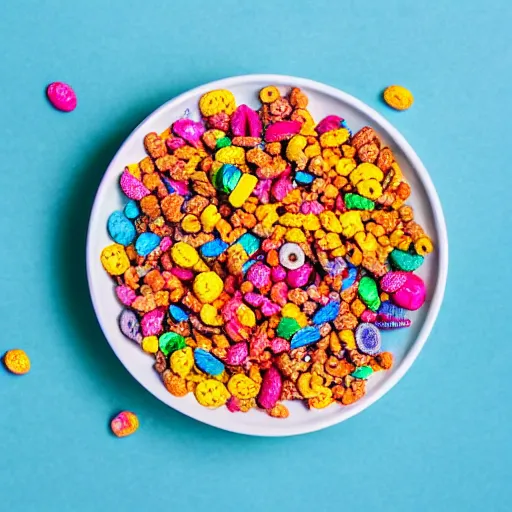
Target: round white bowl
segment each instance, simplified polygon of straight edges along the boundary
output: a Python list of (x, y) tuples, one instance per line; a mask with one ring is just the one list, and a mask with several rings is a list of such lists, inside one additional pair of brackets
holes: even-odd
[[(339, 423), (364, 410), (391, 389), (409, 369), (424, 345), (439, 312), (446, 285), (448, 262), (448, 246), (446, 226), (440, 202), (428, 172), (412, 148), (400, 133), (378, 113), (359, 100), (337, 89), (314, 81), (290, 76), (274, 75), (247, 75), (220, 80), (193, 89), (169, 101), (148, 116), (131, 134), (122, 145), (109, 166), (99, 186), (90, 218), (87, 242), (87, 273), (92, 302), (103, 333), (117, 356), (132, 375), (149, 391), (166, 404), (187, 415), (212, 426), (239, 433), (264, 436), (286, 436), (311, 432)], [(395, 364), (391, 370), (372, 375), (368, 382), (368, 391), (365, 397), (351, 406), (343, 407), (337, 404), (321, 410), (308, 410), (299, 402), (288, 402), (290, 417), (284, 420), (273, 418), (261, 411), (253, 410), (247, 413), (231, 413), (224, 407), (212, 410), (200, 406), (191, 393), (183, 398), (176, 398), (167, 392), (153, 366), (153, 357), (145, 354), (138, 345), (125, 338), (120, 332), (117, 320), (122, 308), (115, 296), (113, 283), (100, 264), (100, 254), (103, 248), (111, 243), (106, 230), (107, 219), (114, 210), (121, 209), (127, 200), (120, 191), (118, 182), (125, 165), (140, 161), (145, 155), (142, 138), (149, 132), (162, 132), (188, 109), (192, 119), (199, 119), (198, 101), (202, 94), (213, 89), (228, 89), (233, 92), (238, 104), (245, 103), (255, 108), (259, 107), (258, 91), (270, 83), (285, 91), (292, 86), (298, 86), (306, 92), (310, 99), (309, 110), (317, 122), (329, 113), (343, 117), (354, 132), (366, 125), (373, 126), (384, 144), (391, 147), (413, 191), (408, 203), (414, 207), (415, 217), (434, 241), (436, 249), (417, 272), (425, 281), (428, 291), (427, 301), (421, 310), (410, 315), (413, 324), (410, 328), (383, 333), (383, 349), (394, 352)]]

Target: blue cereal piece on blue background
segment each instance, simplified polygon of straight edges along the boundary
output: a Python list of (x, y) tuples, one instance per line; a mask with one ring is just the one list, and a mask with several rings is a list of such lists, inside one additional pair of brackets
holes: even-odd
[(206, 243), (200, 247), (200, 252), (202, 256), (207, 258), (210, 257), (216, 257), (223, 253), (230, 245), (226, 243), (220, 239), (216, 239)]
[(132, 243), (136, 235), (136, 230), (132, 222), (127, 218), (123, 212), (119, 211), (114, 211), (110, 216), (107, 223), (107, 229), (110, 236), (115, 242), (124, 246), (127, 246)]
[(260, 246), (260, 239), (254, 235), (250, 233), (246, 233), (234, 243), (240, 244), (244, 249), (249, 256), (251, 256), (259, 250)]
[(298, 171), (295, 175), (295, 180), (298, 184), (303, 185), (311, 184), (314, 180), (314, 176), (308, 173), (302, 171)]
[(169, 313), (172, 318), (175, 322), (179, 322), (186, 321), (188, 320), (189, 316), (186, 311), (184, 311), (181, 307), (174, 305), (170, 305), (169, 308)]
[(317, 325), (321, 324), (335, 320), (339, 313), (340, 309), (340, 302), (335, 301), (331, 301), (316, 312), (312, 319), (313, 323)]
[(134, 219), (138, 217), (140, 213), (140, 210), (138, 206), (136, 201), (132, 200), (131, 200), (125, 205), (124, 212), (124, 213), (128, 219)]
[(196, 348), (194, 351), (194, 357), (195, 363), (199, 369), (213, 376), (217, 376), (221, 374), (224, 370), (224, 364), (204, 349)]
[(292, 350), (310, 344), (315, 343), (321, 339), (320, 330), (316, 327), (308, 326), (303, 328), (294, 334), (291, 340), (291, 345), (290, 347)]
[(135, 247), (137, 254), (144, 257), (151, 253), (155, 249), (159, 246), (160, 242), (160, 237), (153, 233), (145, 232), (140, 235), (135, 243)]

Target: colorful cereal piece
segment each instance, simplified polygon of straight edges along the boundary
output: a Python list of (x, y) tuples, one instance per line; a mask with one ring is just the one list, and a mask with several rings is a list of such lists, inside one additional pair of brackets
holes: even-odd
[(137, 252), (140, 256), (146, 256), (159, 246), (160, 242), (160, 237), (153, 233), (146, 233), (148, 232), (140, 234), (135, 244), (135, 248)]
[(148, 196), (151, 192), (140, 181), (127, 171), (126, 171), (121, 175), (120, 184), (121, 188), (127, 197), (133, 200), (139, 201), (144, 197)]
[(194, 360), (197, 367), (206, 373), (213, 376), (219, 376), (224, 370), (224, 366), (222, 362), (205, 350), (198, 348), (194, 349)]
[(178, 322), (187, 321), (189, 317), (188, 313), (187, 313), (180, 307), (176, 305), (170, 305), (169, 308), (169, 313), (172, 318), (175, 322)]
[(249, 197), (258, 183), (258, 179), (254, 176), (249, 174), (243, 174), (238, 183), (229, 196), (229, 200), (230, 204), (234, 207), (241, 207), (243, 204)]
[(197, 148), (201, 145), (201, 137), (204, 133), (205, 129), (203, 124), (192, 120), (183, 118), (178, 120), (174, 122), (172, 126), (172, 130), (175, 134), (191, 144), (193, 146)]
[(363, 366), (356, 368), (356, 370), (350, 374), (352, 377), (360, 379), (366, 379), (373, 373), (373, 369), (369, 366)]
[(171, 251), (171, 256), (175, 264), (186, 269), (194, 267), (198, 263), (199, 259), (199, 255), (196, 249), (188, 244), (184, 242), (178, 242), (172, 246)]
[(71, 86), (62, 82), (52, 82), (47, 88), (47, 96), (51, 104), (57, 109), (64, 112), (71, 112), (77, 107), (77, 100), (76, 95)]
[(423, 263), (424, 257), (417, 254), (413, 254), (408, 252), (397, 249), (393, 249), (389, 256), (390, 261), (393, 267), (402, 271), (411, 272), (415, 270), (420, 267)]
[(299, 134), (301, 127), (301, 123), (297, 121), (279, 121), (268, 126), (265, 133), (265, 142), (277, 142), (289, 139), (295, 135)]
[(402, 271), (398, 271), (396, 272), (389, 272), (385, 275), (383, 277), (380, 282), (380, 285), (383, 292), (390, 293), (396, 292), (398, 290), (406, 283), (408, 274)]
[(137, 218), (140, 214), (140, 210), (138, 206), (136, 201), (132, 200), (131, 200), (125, 205), (124, 212), (124, 213), (127, 218), (132, 220)]
[(196, 387), (194, 393), (197, 400), (200, 404), (206, 407), (216, 408), (225, 404), (229, 398), (231, 396), (223, 383), (213, 379), (208, 379), (198, 383)]
[(212, 182), (216, 189), (222, 192), (227, 193), (231, 193), (236, 187), (243, 173), (234, 165), (228, 164), (224, 164), (213, 174), (212, 178)]
[(119, 323), (121, 332), (128, 338), (137, 343), (141, 343), (142, 339), (142, 335), (140, 331), (140, 324), (136, 314), (132, 311), (126, 309), (122, 311), (122, 312), (119, 318)]
[(316, 127), (316, 132), (320, 135), (324, 134), (323, 133), (335, 130), (341, 127), (341, 124), (343, 120), (341, 117), (334, 115), (329, 115), (320, 121)]
[(291, 346), (291, 350), (314, 343), (320, 340), (321, 336), (319, 329), (316, 327), (309, 326), (303, 328), (294, 334), (291, 340)]
[(351, 209), (366, 210), (370, 211), (374, 210), (375, 206), (375, 202), (360, 195), (351, 193), (347, 193), (344, 198), (345, 205), (347, 209)]
[(126, 246), (132, 243), (136, 235), (136, 231), (134, 226), (122, 211), (115, 211), (110, 216), (107, 223), (107, 227), (109, 234), (114, 241), (115, 242), (121, 245)]
[(361, 299), (372, 311), (377, 311), (379, 308), (381, 303), (377, 286), (375, 280), (368, 276), (364, 276), (359, 283), (358, 292)]
[(275, 406), (280, 397), (282, 388), (282, 378), (278, 370), (272, 366), (266, 371), (261, 385), (261, 389), (258, 398), (258, 404), (264, 409), (270, 409)]
[(25, 351), (18, 349), (12, 349), (5, 353), (3, 361), (6, 368), (12, 373), (17, 375), (21, 375), (25, 374), (29, 372), (31, 367), (31, 363), (29, 358)]
[(301, 171), (300, 171), (296, 173), (294, 178), (297, 183), (301, 185), (308, 185), (312, 183), (314, 179), (313, 175), (309, 173)]
[(411, 273), (407, 275), (407, 280), (399, 290), (392, 294), (392, 299), (395, 304), (405, 309), (414, 311), (420, 308), (424, 303), (426, 299), (426, 288), (422, 279), (416, 275)]
[(118, 437), (125, 437), (130, 435), (134, 433), (139, 427), (139, 421), (137, 416), (133, 412), (127, 411), (123, 411), (116, 416), (111, 422), (111, 429), (114, 434)]
[(115, 276), (123, 274), (130, 266), (130, 262), (123, 246), (119, 244), (113, 244), (104, 248), (101, 254), (101, 262), (105, 270), (111, 275)]
[(203, 116), (210, 117), (220, 113), (225, 113), (229, 115), (233, 113), (235, 109), (235, 99), (232, 93), (226, 90), (215, 90), (204, 94), (200, 99), (199, 104), (199, 108)]
[(355, 337), (358, 349), (362, 352), (369, 355), (374, 355), (380, 352), (381, 348), (381, 337), (379, 329), (374, 325), (370, 323), (360, 323), (356, 330)]
[(279, 252), (279, 261), (282, 266), (290, 270), (294, 270), (299, 268), (303, 266), (305, 262), (305, 256), (304, 252), (298, 244), (294, 243), (284, 243)]
[(412, 94), (409, 90), (402, 86), (397, 85), (393, 85), (388, 87), (384, 90), (383, 96), (384, 100), (388, 105), (397, 110), (406, 110), (410, 108), (414, 102), (414, 98)]
[(159, 345), (160, 349), (165, 356), (168, 356), (177, 350), (184, 349), (186, 346), (185, 338), (179, 334), (171, 331), (163, 334), (159, 338)]
[(231, 118), (231, 129), (234, 136), (239, 137), (243, 137), (247, 136), (252, 137), (260, 137), (262, 130), (262, 123), (257, 113), (245, 104), (244, 104), (237, 107)]
[(259, 238), (250, 233), (246, 233), (235, 242), (238, 244), (240, 244), (248, 255), (251, 256), (259, 250), (261, 242)]
[(225, 252), (229, 245), (220, 239), (215, 239), (205, 244), (200, 247), (200, 252), (203, 257), (209, 258), (216, 257)]
[(203, 272), (197, 275), (194, 280), (193, 287), (194, 292), (201, 302), (206, 303), (210, 303), (216, 300), (222, 292), (224, 287), (224, 283), (217, 273), (209, 271), (211, 272)]
[(225, 360), (227, 365), (232, 365), (236, 366), (241, 365), (245, 362), (248, 356), (248, 346), (246, 342), (239, 342), (232, 345), (227, 349), (226, 359)]
[(339, 313), (340, 309), (340, 302), (335, 301), (331, 301), (326, 305), (318, 310), (314, 315), (312, 320), (314, 324), (318, 325), (335, 320)]
[(283, 317), (280, 321), (277, 328), (276, 333), (279, 337), (287, 340), (291, 339), (293, 335), (301, 329), (301, 327), (295, 318)]

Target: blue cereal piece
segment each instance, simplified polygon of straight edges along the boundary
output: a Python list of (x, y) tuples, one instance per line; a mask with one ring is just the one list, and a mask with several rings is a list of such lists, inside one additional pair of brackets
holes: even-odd
[(395, 319), (404, 319), (406, 315), (406, 310), (397, 306), (389, 301), (384, 301), (378, 310), (378, 314)]
[(132, 200), (131, 200), (125, 205), (124, 212), (125, 216), (129, 219), (134, 219), (138, 217), (140, 213), (140, 210), (138, 206), (136, 201)]
[(241, 245), (249, 256), (251, 256), (259, 250), (260, 246), (260, 239), (254, 235), (250, 233), (246, 233), (235, 242)]
[(312, 183), (314, 179), (314, 176), (308, 173), (302, 171), (298, 171), (295, 175), (295, 181), (300, 185), (307, 185)]
[(316, 327), (308, 326), (301, 329), (292, 336), (291, 341), (291, 345), (290, 347), (292, 350), (310, 344), (315, 343), (321, 339), (320, 330)]
[(149, 232), (145, 232), (140, 235), (135, 243), (135, 247), (137, 254), (144, 257), (151, 253), (155, 249), (159, 246), (160, 242), (160, 237), (153, 233)]
[(257, 263), (257, 260), (249, 260), (243, 264), (242, 269), (243, 274), (244, 274), (248, 271), (250, 267), (256, 263)]
[(202, 256), (207, 258), (212, 257), (216, 257), (222, 254), (230, 245), (226, 243), (220, 239), (216, 239), (206, 243), (199, 248), (200, 252)]
[(314, 315), (312, 320), (314, 324), (318, 325), (335, 320), (339, 313), (340, 309), (340, 302), (335, 301), (331, 301), (326, 305), (319, 309)]
[(114, 211), (110, 216), (107, 223), (107, 229), (110, 236), (115, 242), (124, 246), (127, 246), (131, 244), (135, 238), (136, 234), (136, 230), (132, 222), (127, 218), (123, 212), (119, 211)]
[(188, 320), (189, 316), (181, 307), (174, 305), (170, 305), (169, 308), (169, 313), (172, 318), (175, 322), (179, 322), (186, 321)]
[(221, 374), (224, 370), (224, 364), (204, 349), (196, 348), (194, 351), (194, 357), (195, 363), (198, 368), (204, 372), (209, 374), (213, 376), (217, 376)]
[(354, 284), (356, 280), (358, 271), (356, 267), (350, 264), (348, 264), (348, 277), (344, 278), (342, 282), (342, 291), (346, 290)]
[(229, 164), (224, 164), (220, 170), (217, 183), (219, 184), (219, 190), (223, 192), (228, 193), (232, 192), (240, 180), (242, 173), (236, 166)]

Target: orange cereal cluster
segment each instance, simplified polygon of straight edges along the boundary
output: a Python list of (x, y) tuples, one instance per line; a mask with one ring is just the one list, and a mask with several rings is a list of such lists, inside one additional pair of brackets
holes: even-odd
[[(299, 400), (309, 408), (322, 409), (334, 403), (346, 407), (363, 398), (371, 374), (392, 368), (394, 356), (384, 349), (380, 331), (410, 326), (407, 312), (421, 307), (427, 295), (423, 281), (414, 272), (434, 248), (431, 240), (414, 218), (413, 208), (405, 203), (412, 192), (392, 151), (368, 125), (353, 134), (344, 119), (333, 113), (316, 123), (308, 109), (308, 96), (297, 87), (286, 91), (270, 84), (259, 92), (260, 108), (237, 104), (232, 92), (218, 89), (204, 94), (199, 101), (200, 121), (183, 116), (162, 133), (150, 133), (143, 139), (147, 157), (126, 167), (120, 177), (120, 187), (130, 200), (122, 211), (113, 212), (106, 225), (113, 242), (101, 253), (101, 262), (114, 281), (116, 295), (124, 307), (119, 319), (120, 330), (155, 360), (154, 366), (168, 392), (177, 398), (193, 393), (199, 404), (211, 408), (226, 406), (231, 412), (245, 412), (258, 407), (274, 418), (287, 418), (290, 413), (284, 401)], [(117, 435), (127, 435), (139, 426), (133, 413), (126, 412), (116, 418), (112, 428)], [(396, 88), (385, 95), (399, 109), (413, 100)]]

